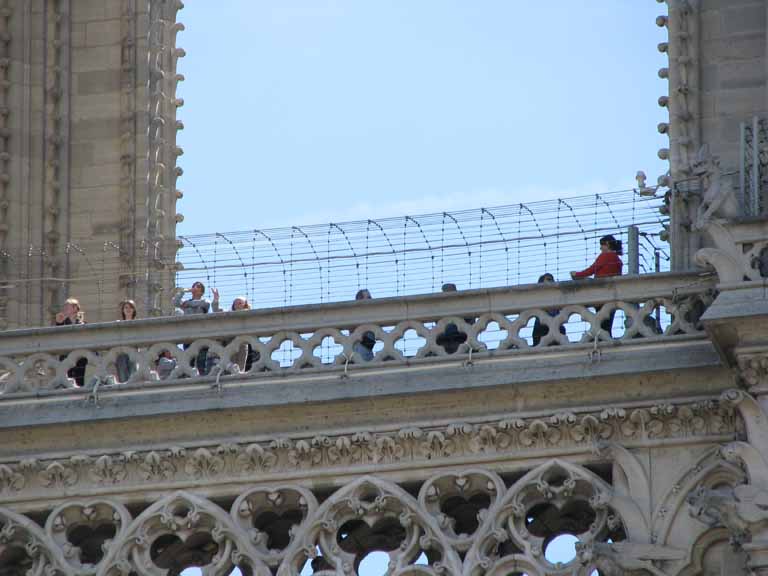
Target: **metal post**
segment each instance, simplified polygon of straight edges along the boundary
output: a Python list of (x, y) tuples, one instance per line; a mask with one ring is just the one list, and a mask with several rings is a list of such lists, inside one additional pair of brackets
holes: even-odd
[(639, 274), (639, 230), (637, 226), (632, 225), (628, 227), (628, 274)]
[(752, 166), (751, 199), (752, 203), (750, 215), (755, 216), (759, 215), (759, 206), (760, 196), (759, 192), (760, 188), (759, 184), (760, 180), (759, 168), (760, 164), (759, 159), (759, 147), (758, 143), (759, 125), (759, 117), (753, 116), (752, 139)]
[(746, 186), (746, 147), (747, 127), (745, 123), (741, 121), (740, 126), (740, 142), (739, 157), (740, 161), (739, 170), (739, 185), (738, 198), (739, 208), (743, 216), (748, 215), (748, 209), (747, 200), (748, 196)]
[[(660, 318), (661, 308), (658, 304), (655, 308), (655, 318), (657, 333), (662, 334), (661, 316)], [(661, 263), (660, 252), (657, 247), (654, 251), (654, 256), (655, 272), (660, 274), (661, 268)]]

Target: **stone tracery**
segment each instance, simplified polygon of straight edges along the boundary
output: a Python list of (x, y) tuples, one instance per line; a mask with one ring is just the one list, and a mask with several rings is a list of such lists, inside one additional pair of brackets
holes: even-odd
[[(206, 574), (228, 574), (234, 567), (251, 576), (296, 576), (309, 564), (315, 576), (355, 575), (360, 562), (374, 550), (385, 551), (390, 556), (389, 573), (394, 576), (423, 575), (507, 576), (511, 574), (589, 576), (597, 569), (602, 576), (629, 574), (672, 575), (682, 569), (688, 552), (666, 543), (652, 543), (628, 536), (625, 517), (643, 513), (626, 507), (621, 515), (614, 507), (618, 491), (609, 482), (585, 467), (553, 459), (521, 475), (504, 478), (487, 469), (473, 468), (437, 473), (421, 484), (416, 498), (412, 484), (399, 485), (370, 475), (361, 477), (330, 493), (288, 484), (251, 488), (233, 500), (229, 513), (217, 502), (186, 492), (173, 492), (133, 515), (124, 505), (109, 499), (67, 502), (48, 513), (44, 529), (30, 518), (0, 509), (0, 571), (31, 570), (31, 574), (126, 576), (137, 574), (177, 574), (186, 567), (201, 566)], [(555, 535), (567, 533), (578, 537), (576, 557), (566, 564), (550, 564), (543, 553)], [(764, 521), (766, 513), (757, 516), (746, 514), (751, 522)], [(741, 488), (739, 494), (753, 495), (754, 489)], [(689, 500), (703, 497), (699, 490)]]

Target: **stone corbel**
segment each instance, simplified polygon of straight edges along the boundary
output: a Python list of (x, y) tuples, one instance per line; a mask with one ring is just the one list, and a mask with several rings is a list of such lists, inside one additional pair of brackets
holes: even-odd
[(745, 424), (747, 439), (748, 443), (756, 450), (764, 462), (768, 462), (768, 418), (764, 409), (755, 397), (741, 390), (734, 389), (725, 391), (721, 396), (721, 402), (725, 404), (731, 404), (738, 410)]
[(763, 350), (743, 351), (737, 355), (737, 368), (740, 381), (745, 385), (751, 394), (758, 396), (765, 395), (768, 391), (768, 349), (761, 349)]
[(721, 284), (735, 284), (747, 281), (759, 281), (764, 280), (760, 270), (766, 266), (762, 263), (768, 244), (768, 240), (764, 239), (754, 242), (745, 242), (738, 238), (733, 229), (737, 224), (732, 225), (723, 219), (702, 221), (696, 226), (705, 232), (714, 245), (699, 249), (694, 256), (695, 263), (702, 268), (711, 267), (715, 269)]
[(765, 367), (760, 363), (768, 357), (768, 285), (755, 282), (744, 282), (736, 285), (719, 285), (720, 292), (701, 318), (705, 329), (720, 356), (724, 366), (732, 368), (739, 383), (757, 395), (763, 394), (767, 383)]
[(768, 488), (768, 464), (760, 450), (753, 445), (746, 442), (733, 442), (722, 447), (720, 453), (724, 460), (735, 464), (743, 468), (747, 474), (750, 484), (766, 488)]

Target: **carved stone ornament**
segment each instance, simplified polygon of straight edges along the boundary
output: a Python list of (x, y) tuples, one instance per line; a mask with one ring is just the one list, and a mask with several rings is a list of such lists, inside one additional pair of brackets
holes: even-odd
[(737, 363), (740, 377), (745, 384), (751, 388), (764, 388), (768, 387), (768, 351), (758, 354), (742, 354), (738, 356)]
[[(246, 483), (255, 476), (273, 482), (298, 475), (310, 477), (322, 470), (332, 471), (362, 469), (374, 465), (395, 465), (402, 468), (422, 467), (425, 463), (505, 460), (511, 457), (545, 455), (556, 449), (591, 453), (599, 443), (612, 442), (627, 446), (643, 446), (672, 439), (698, 438), (726, 442), (741, 438), (746, 428), (733, 401), (711, 399), (695, 402), (626, 407), (610, 407), (594, 412), (563, 412), (549, 417), (513, 415), (485, 420), (372, 431), (364, 430), (339, 434), (248, 440), (236, 444), (159, 448), (113, 454), (77, 454), (44, 460), (8, 461), (0, 464), (0, 493), (10, 498), (49, 500), (52, 489), (75, 488), (87, 491), (96, 486), (101, 493), (120, 493), (147, 485), (192, 486), (210, 480)], [(434, 486), (434, 496), (440, 502), (449, 497), (469, 498), (479, 479), (471, 476), (450, 482), (451, 486)], [(432, 512), (439, 522), (450, 522), (435, 507)], [(466, 480), (470, 493), (455, 493)]]
[(740, 216), (740, 209), (737, 197), (730, 180), (724, 178), (718, 158), (710, 153), (708, 145), (704, 145), (699, 149), (693, 167), (693, 174), (701, 178), (703, 190), (702, 198), (694, 224), (694, 229), (705, 230), (709, 224), (719, 221), (730, 221)]
[(696, 264), (703, 267), (710, 266), (714, 267), (722, 284), (737, 283), (747, 280), (759, 280), (765, 277), (766, 266), (763, 262), (766, 256), (768, 245), (768, 237), (750, 232), (743, 237), (736, 231), (739, 226), (736, 222), (741, 215), (741, 209), (730, 177), (723, 175), (718, 159), (710, 154), (708, 147), (704, 145), (699, 151), (694, 167), (694, 174), (700, 178), (703, 191), (697, 213), (693, 219), (692, 228), (703, 233), (706, 247), (699, 249), (694, 256)]
[(654, 561), (677, 561), (685, 559), (685, 551), (659, 545), (624, 542), (607, 543), (603, 542), (594, 542), (588, 545), (577, 543), (576, 547), (579, 560), (584, 566), (594, 566), (601, 576), (623, 576), (634, 571), (638, 571), (656, 576), (668, 576), (668, 574), (655, 566)]
[(768, 521), (768, 491), (758, 487), (744, 484), (731, 488), (712, 489), (701, 487), (689, 496), (687, 500), (690, 507), (692, 516), (710, 526), (722, 526), (728, 529), (733, 544), (740, 545), (751, 540), (752, 534), (750, 526)]
[[(203, 574), (229, 574), (236, 566), (245, 576), (297, 576), (310, 568), (313, 576), (355, 576), (363, 559), (374, 550), (389, 554), (388, 576), (590, 576), (598, 569), (602, 576), (690, 574), (691, 553), (668, 543), (669, 530), (659, 526), (686, 512), (686, 493), (702, 523), (696, 523), (702, 535), (723, 525), (733, 526), (747, 536), (743, 547), (759, 545), (756, 529), (767, 524), (768, 497), (763, 489), (744, 484), (741, 474), (717, 472), (728, 467), (716, 446), (706, 451), (665, 495), (651, 517), (642, 499), (652, 482), (641, 462), (621, 446), (603, 446), (600, 452), (614, 457), (613, 485), (585, 467), (552, 458), (520, 475), (501, 476), (486, 468), (476, 467), (439, 471), (422, 482), (416, 498), (410, 481), (400, 485), (376, 476), (360, 476), (337, 489), (327, 485), (314, 490), (298, 484), (276, 484), (248, 488), (235, 497), (228, 512), (220, 501), (183, 491), (168, 491), (149, 504), (137, 502), (128, 507), (116, 500), (101, 498), (68, 500), (46, 514), (45, 527), (24, 516), (0, 508), (0, 574), (127, 576), (177, 574), (194, 565), (203, 568)], [(548, 562), (545, 550), (559, 534), (571, 534), (579, 540), (576, 556), (566, 564)], [(726, 494), (719, 486), (726, 481), (736, 487)], [(658, 527), (660, 540), (653, 541), (653, 525)], [(690, 488), (697, 481), (701, 490)]]

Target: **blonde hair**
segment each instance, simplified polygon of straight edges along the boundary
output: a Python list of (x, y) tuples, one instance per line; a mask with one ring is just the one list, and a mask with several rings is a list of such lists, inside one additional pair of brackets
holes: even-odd
[(81, 307), (79, 300), (75, 298), (67, 298), (64, 303), (65, 305), (69, 304), (75, 307), (77, 311), (76, 318), (83, 322), (85, 314)]

